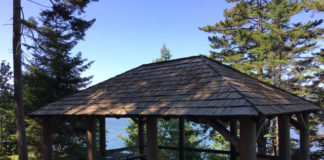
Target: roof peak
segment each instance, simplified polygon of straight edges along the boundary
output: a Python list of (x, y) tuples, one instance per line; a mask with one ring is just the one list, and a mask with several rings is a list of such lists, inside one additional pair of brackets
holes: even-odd
[(201, 54), (199, 55), (186, 57), (174, 59), (162, 61), (160, 62), (154, 62), (140, 65), (143, 66), (145, 66), (154, 65), (168, 63), (173, 62), (180, 61), (188, 59), (191, 59), (200, 58), (204, 57), (210, 59), (206, 56)]

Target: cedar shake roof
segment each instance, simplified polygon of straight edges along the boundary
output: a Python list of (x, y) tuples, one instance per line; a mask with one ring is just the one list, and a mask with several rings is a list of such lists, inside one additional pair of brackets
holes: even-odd
[(319, 110), (320, 108), (305, 100), (278, 88), (260, 81), (204, 56), (196, 56), (185, 58), (156, 63), (145, 64), (88, 88), (68, 97), (47, 105), (29, 114), (33, 116), (66, 115), (69, 116), (89, 115), (104, 116), (127, 117), (136, 116), (269, 116), (292, 113)]

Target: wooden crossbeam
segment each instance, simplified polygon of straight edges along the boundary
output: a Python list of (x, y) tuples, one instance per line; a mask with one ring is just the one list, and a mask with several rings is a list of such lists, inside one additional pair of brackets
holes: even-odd
[(307, 126), (306, 121), (305, 123), (304, 116), (301, 114), (296, 114), (298, 120), (301, 127), (301, 129), (305, 129)]
[(259, 138), (259, 137), (266, 123), (267, 120), (268, 122), (268, 119), (262, 118), (261, 118), (258, 123), (257, 126), (257, 133), (256, 134), (258, 140)]
[(203, 122), (207, 123), (209, 125), (213, 128), (219, 133), (227, 140), (231, 142), (230, 143), (238, 149), (239, 147), (239, 139), (235, 136), (230, 133), (230, 131), (229, 131), (221, 124), (216, 120), (213, 121), (209, 119), (204, 119)]
[(65, 122), (67, 118), (62, 116), (57, 116), (49, 118), (51, 119), (51, 129), (50, 127), (51, 131), (52, 132), (53, 132), (57, 129)]
[(302, 128), (301, 124), (297, 121), (291, 117), (290, 118), (290, 124), (292, 124), (296, 129), (301, 130)]

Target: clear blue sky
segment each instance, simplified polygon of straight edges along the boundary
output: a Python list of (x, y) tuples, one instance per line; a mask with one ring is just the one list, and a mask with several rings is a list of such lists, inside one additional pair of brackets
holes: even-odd
[[(178, 58), (202, 54), (208, 55), (210, 50), (208, 38), (208, 34), (197, 29), (200, 26), (204, 26), (208, 24), (213, 24), (223, 19), (223, 10), (226, 8), (231, 8), (232, 4), (226, 3), (225, 0), (100, 0), (99, 2), (91, 3), (86, 10), (84, 18), (89, 19), (96, 18), (96, 22), (86, 33), (85, 41), (80, 42), (74, 50), (74, 54), (81, 50), (84, 58), (95, 61), (92, 67), (83, 75), (94, 75), (93, 84), (100, 82), (142, 64), (149, 63), (160, 56), (160, 50), (164, 42), (171, 51), (173, 58)], [(4, 59), (8, 61), (12, 64), (12, 53), (11, 49), (12, 31), (12, 0), (2, 0), (0, 7), (0, 60)], [(22, 0), (22, 5), (25, 17), (37, 16), (41, 9), (46, 9), (26, 0)], [(294, 18), (297, 19), (309, 20), (309, 16), (302, 15)], [(48, 0), (33, 0), (48, 6)], [(324, 13), (315, 16), (312, 20), (324, 17)]]

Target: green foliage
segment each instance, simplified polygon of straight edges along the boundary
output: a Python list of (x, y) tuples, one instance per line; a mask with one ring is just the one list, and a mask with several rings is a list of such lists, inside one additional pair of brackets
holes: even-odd
[[(38, 21), (33, 18), (23, 22), (25, 27), (29, 27), (32, 32), (26, 33), (32, 41), (32, 45), (28, 44), (24, 45), (32, 57), (25, 66), (27, 71), (24, 74), (23, 78), (24, 88), (24, 104), (27, 113), (39, 108), (47, 104), (65, 97), (74, 93), (87, 86), (91, 81), (92, 76), (82, 78), (81, 73), (88, 69), (93, 62), (87, 62), (87, 59), (83, 59), (81, 53), (74, 54), (70, 51), (77, 45), (78, 41), (83, 40), (86, 30), (91, 27), (95, 20), (93, 19), (88, 21), (79, 18), (83, 12), (83, 9), (89, 1), (78, 0), (76, 1), (51, 1), (53, 5), (51, 9), (43, 10), (40, 14)], [(79, 154), (85, 151), (86, 142), (84, 136), (84, 121), (68, 118), (61, 126), (61, 128), (57, 129), (53, 135), (53, 139), (54, 155), (58, 156), (65, 155), (72, 155)], [(40, 121), (36, 119), (32, 119), (26, 118), (27, 126), (28, 147), (29, 151), (36, 153), (39, 158), (41, 155), (41, 145), (42, 137)]]
[(171, 59), (172, 56), (169, 49), (165, 47), (167, 46), (166, 45), (164, 43), (160, 51), (161, 56), (160, 54), (160, 56), (161, 57), (153, 61), (154, 62), (156, 63), (157, 62), (167, 61)]
[(259, 79), (273, 84), (280, 87), (286, 87), (286, 82), (290, 84), (298, 85), (317, 78), (306, 73), (315, 68), (319, 69), (318, 64), (314, 58), (319, 56), (314, 52), (319, 47), (316, 43), (318, 39), (322, 39), (323, 35), (324, 29), (319, 27), (323, 20), (310, 21), (306, 23), (293, 23), (289, 20), (295, 15), (309, 10), (306, 6), (309, 2), (269, 0), (263, 1), (259, 0), (247, 1), (239, 1), (235, 0), (236, 5), (232, 8), (224, 11), (225, 20), (219, 22), (214, 25), (208, 25), (199, 29), (216, 35), (209, 37), (211, 43), (211, 47), (216, 50), (211, 52), (211, 57), (222, 62), (251, 75)]
[[(323, 52), (317, 42), (323, 38), (324, 29), (321, 25), (323, 21), (322, 19), (305, 22), (291, 22), (292, 17), (312, 11), (314, 15), (318, 11), (323, 11), (324, 3), (320, 0), (305, 1), (274, 0), (228, 0), (226, 2), (235, 3), (233, 8), (224, 10), (224, 14), (225, 20), (218, 22), (214, 25), (208, 25), (199, 29), (215, 35), (209, 37), (210, 46), (215, 50), (211, 51), (210, 57), (261, 80), (279, 87), (312, 101), (317, 104), (323, 106), (323, 77), (324, 73), (323, 64)], [(314, 119), (319, 118), (312, 116), (313, 121), (311, 132), (316, 138), (316, 132), (320, 123)], [(275, 142), (275, 129), (270, 129), (270, 132), (266, 136), (271, 142)], [(270, 125), (276, 125), (275, 122)], [(323, 147), (319, 149), (323, 151)]]
[(10, 65), (4, 61), (2, 61), (0, 65), (0, 143), (0, 155), (9, 155), (16, 154), (17, 152), (17, 148), (16, 144), (17, 142), (16, 137), (15, 118), (15, 114), (13, 106), (13, 87), (11, 83), (10, 82), (12, 79), (13, 74), (10, 70)]

